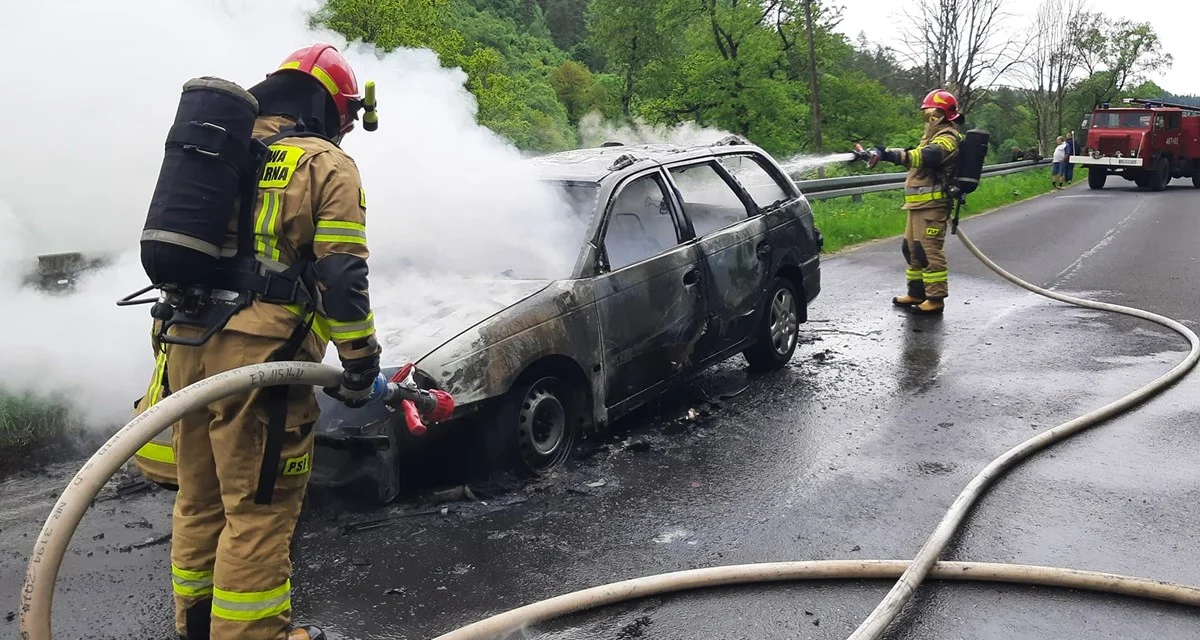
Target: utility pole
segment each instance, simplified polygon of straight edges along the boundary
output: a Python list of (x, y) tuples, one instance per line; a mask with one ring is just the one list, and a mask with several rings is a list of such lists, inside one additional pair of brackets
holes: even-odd
[[(810, 79), (811, 107), (813, 126), (813, 132), (816, 151), (819, 154), (823, 153), (823, 148), (821, 132), (821, 122), (819, 102), (819, 88), (817, 75), (814, 38), (812, 20), (812, 0), (805, 0), (805, 4), (807, 29)], [(824, 178), (824, 165), (818, 165), (818, 178)]]

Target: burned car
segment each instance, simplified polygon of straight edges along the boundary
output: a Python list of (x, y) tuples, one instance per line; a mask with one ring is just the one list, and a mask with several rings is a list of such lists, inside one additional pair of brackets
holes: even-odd
[[(415, 317), (402, 332), (406, 348), (390, 349), (389, 335), (380, 335), (386, 359), (408, 351), (412, 361), (392, 362), (383, 372), (395, 381), (451, 393), (456, 405), (452, 418), (419, 436), (403, 415), (378, 402), (354, 410), (318, 392), (322, 411), (316, 426), (312, 484), (327, 487), (354, 486), (354, 493), (387, 503), (399, 494), (402, 454), (418, 452), (433, 439), (450, 438), (453, 451), (481, 450), (488, 467), (528, 474), (541, 474), (563, 463), (584, 430), (599, 428), (656, 397), (676, 380), (741, 353), (758, 370), (779, 369), (791, 359), (809, 304), (820, 292), (819, 253), (822, 243), (808, 203), (778, 164), (763, 150), (734, 136), (711, 146), (611, 145), (529, 158), (537, 178), (551, 188), (583, 228), (569, 277), (554, 279), (469, 280), (470, 294), (455, 297), (465, 303), (432, 305), (431, 318)], [(168, 430), (138, 454), (138, 466), (149, 478), (170, 485), (173, 473)], [(413, 316), (406, 307), (401, 313), (376, 315)]]
[[(482, 296), (493, 304), (456, 326), (447, 326), (412, 363), (395, 363), (384, 372), (426, 388), (451, 392), (457, 406), (449, 424), (470, 424), (453, 435), (482, 442), (490, 460), (507, 469), (535, 475), (556, 467), (568, 457), (579, 434), (604, 425), (659, 395), (671, 382), (740, 353), (757, 370), (784, 367), (796, 349), (798, 325), (807, 319), (807, 306), (820, 292), (819, 252), (822, 242), (806, 199), (767, 152), (734, 137), (711, 146), (612, 145), (529, 158), (538, 175), (587, 216), (571, 277), (546, 281), (517, 280), (504, 287), (505, 294)], [(366, 482), (378, 500), (388, 501), (398, 493), (399, 455), (424, 443), (408, 431), (403, 417), (379, 404), (352, 410), (321, 394), (322, 414), (317, 424), (313, 484), (329, 486)]]

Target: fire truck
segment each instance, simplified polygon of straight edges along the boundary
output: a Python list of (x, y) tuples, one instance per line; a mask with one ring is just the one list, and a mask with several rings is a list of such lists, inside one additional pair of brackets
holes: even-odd
[(1200, 188), (1200, 107), (1142, 99), (1125, 99), (1123, 103), (1130, 106), (1112, 107), (1107, 103), (1095, 109), (1085, 121), (1086, 141), (1079, 155), (1071, 155), (1069, 163), (1087, 166), (1089, 188), (1102, 190), (1109, 175), (1118, 175), (1144, 189), (1159, 191), (1166, 189), (1172, 178), (1191, 178), (1193, 186)]

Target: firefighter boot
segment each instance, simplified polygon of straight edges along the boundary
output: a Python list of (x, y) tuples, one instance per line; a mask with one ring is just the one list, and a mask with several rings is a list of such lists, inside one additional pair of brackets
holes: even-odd
[(315, 626), (307, 625), (308, 626), (295, 627), (289, 631), (288, 640), (327, 640), (327, 637), (321, 629)]
[[(921, 259), (924, 254), (919, 243), (912, 238), (912, 223), (910, 214), (906, 236), (902, 242), (901, 250), (907, 266), (906, 273), (907, 295), (892, 298), (892, 303), (897, 306), (906, 307), (922, 303), (926, 298)], [(911, 246), (909, 240), (913, 241)]]
[(940, 298), (929, 298), (917, 305), (910, 307), (910, 312), (916, 315), (939, 315), (943, 313), (944, 309), (944, 301)]
[(908, 307), (924, 303), (926, 299), (924, 284), (921, 278), (921, 271), (915, 271), (917, 279), (912, 279), (914, 271), (910, 269), (906, 295), (892, 298), (893, 305), (904, 307)]

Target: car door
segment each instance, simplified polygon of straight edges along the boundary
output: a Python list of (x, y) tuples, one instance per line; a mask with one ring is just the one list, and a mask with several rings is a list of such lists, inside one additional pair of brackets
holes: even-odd
[(695, 242), (686, 241), (680, 217), (661, 169), (656, 169), (630, 177), (615, 190), (601, 230), (599, 274), (594, 280), (602, 343), (607, 406), (614, 407), (694, 367), (693, 349), (704, 329), (707, 284), (699, 265), (700, 254)]
[(767, 238), (768, 222), (717, 159), (702, 160), (668, 166), (669, 174), (679, 196), (684, 214), (698, 240), (704, 270), (708, 280), (708, 331), (701, 346), (703, 359), (718, 355), (752, 334), (771, 274), (771, 245)]

